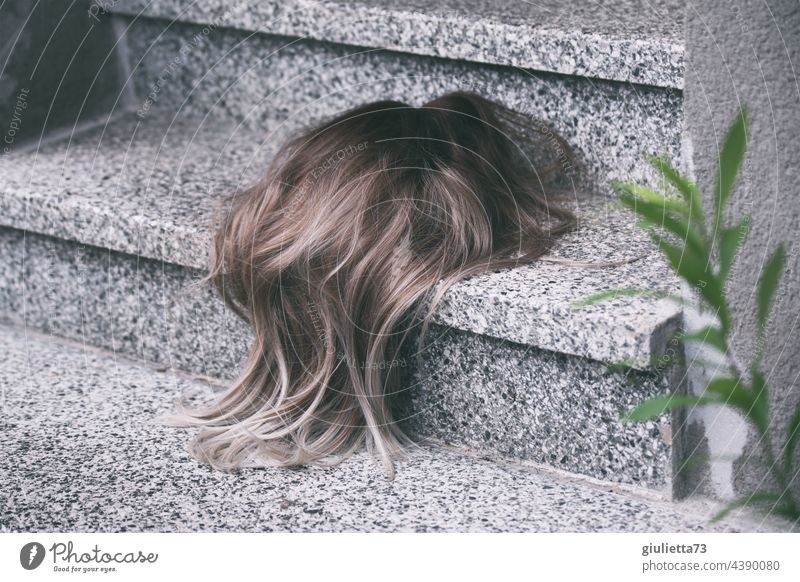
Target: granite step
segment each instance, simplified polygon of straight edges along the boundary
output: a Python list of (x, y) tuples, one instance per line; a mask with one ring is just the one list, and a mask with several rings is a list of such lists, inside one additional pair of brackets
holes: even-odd
[(138, 17), (153, 17), (176, 21), (311, 39), (356, 46), (378, 48), (457, 60), (494, 64), (583, 77), (676, 88), (682, 88), (684, 63), (684, 23), (685, 0), (672, 0), (655, 4), (641, 0), (627, 0), (612, 4), (551, 0), (533, 2), (456, 0), (445, 0), (435, 3), (413, 0), (398, 3), (386, 0), (279, 0), (222, 2), (218, 0), (177, 1), (173, 0), (117, 0), (108, 7), (111, 12)]
[[(249, 332), (208, 289), (193, 284), (204, 274), (212, 215), (225, 195), (260, 173), (285, 128), (277, 120), (269, 131), (256, 132), (215, 119), (140, 117), (124, 112), (109, 122), (29, 152), (18, 152), (1, 158), (0, 253), (0, 317), (11, 322), (102, 347), (166, 367), (222, 378), (233, 377), (248, 343)], [(644, 424), (620, 423), (619, 415), (643, 398), (677, 388), (670, 374), (652, 362), (667, 351), (669, 334), (681, 323), (681, 311), (674, 304), (649, 298), (620, 298), (576, 312), (572, 303), (595, 292), (627, 284), (674, 292), (677, 283), (641, 231), (607, 199), (596, 198), (580, 203), (581, 229), (563, 240), (552, 253), (562, 258), (593, 261), (639, 259), (614, 267), (588, 269), (545, 263), (477, 276), (452, 288), (435, 317), (424, 367), (413, 370), (402, 421), (416, 436), (552, 465), (576, 473), (663, 490), (674, 489), (675, 440), (680, 426), (671, 427), (671, 418)], [(629, 368), (608, 367), (625, 361)]]
[[(218, 25), (116, 13), (110, 19), (122, 36), (120, 42), (129, 63), (128, 82), (120, 94), (134, 93), (133, 105), (143, 119), (158, 112), (179, 117), (185, 115), (222, 119), (267, 134), (274, 119), (294, 127), (315, 123), (351, 107), (375, 100), (396, 99), (418, 105), (452, 90), (476, 91), (539, 119), (543, 131), (553, 130), (564, 136), (581, 159), (579, 189), (611, 196), (610, 180), (618, 179), (654, 183), (659, 179), (644, 158), (644, 153), (661, 152), (679, 158), (682, 121), (682, 93), (679, 88), (584, 76), (579, 72), (524, 69), (510, 63), (492, 64), (436, 55), (399, 52), (376, 45), (359, 46), (308, 37), (282, 36), (267, 26), (267, 31), (232, 29), (236, 21)], [(204, 22), (227, 8), (200, 3), (151, 2), (147, 14), (171, 14), (169, 6), (185, 16), (207, 14)], [(343, 14), (363, 15), (365, 25), (382, 30), (378, 24), (390, 8), (375, 4), (376, 15), (369, 18), (346, 2)], [(286, 6), (278, 3), (258, 3), (244, 11), (235, 3), (230, 13), (256, 19), (261, 6)], [(608, 49), (606, 58), (622, 67), (631, 50)], [(296, 18), (309, 23), (317, 13), (289, 12), (279, 22), (291, 22)], [(600, 49), (565, 43), (588, 55), (600, 55)], [(651, 57), (653, 71), (668, 68), (662, 57)], [(467, 43), (478, 44), (495, 37), (483, 35)], [(533, 46), (526, 54), (550, 54)], [(303, 6), (324, 7), (328, 4), (306, 2)], [(436, 36), (449, 37), (453, 31), (446, 29)], [(125, 3), (115, 3), (113, 8), (124, 9)], [(564, 55), (565, 63), (575, 60)]]
[(378, 463), (362, 452), (333, 468), (277, 469), (247, 469), (232, 473), (220, 472), (198, 464), (185, 452), (192, 430), (163, 427), (156, 418), (170, 411), (176, 397), (208, 398), (216, 387), (204, 380), (171, 372), (165, 373), (113, 354), (18, 328), (0, 327), (0, 350), (5, 356), (0, 372), (4, 407), (0, 428), (0, 474), (4, 483), (0, 497), (0, 532), (89, 531), (141, 531), (328, 532), (332, 531), (499, 532), (642, 532), (789, 531), (789, 525), (738, 511), (720, 525), (708, 522), (716, 507), (703, 499), (672, 503), (637, 489), (571, 477), (530, 463), (494, 462), (464, 450), (423, 446), (410, 450), (393, 481), (386, 480)]
[[(285, 135), (285, 127), (276, 121), (267, 131), (255, 132), (210, 119), (141, 119), (127, 112), (113, 120), (24, 153), (0, 158), (1, 187), (0, 225), (201, 271), (207, 266), (211, 230), (226, 195), (250, 183), (263, 172), (270, 157)], [(435, 322), (456, 329), (477, 333), (557, 352), (611, 363), (624, 362), (637, 369), (647, 369), (663, 352), (668, 337), (680, 320), (681, 308), (670, 301), (651, 298), (621, 298), (578, 310), (574, 303), (592, 294), (625, 285), (675, 293), (679, 283), (632, 217), (604, 198), (584, 198), (574, 201), (581, 218), (580, 229), (562, 239), (549, 256), (588, 263), (619, 262), (624, 264), (605, 268), (572, 267), (549, 262), (472, 277), (452, 288), (436, 315)]]

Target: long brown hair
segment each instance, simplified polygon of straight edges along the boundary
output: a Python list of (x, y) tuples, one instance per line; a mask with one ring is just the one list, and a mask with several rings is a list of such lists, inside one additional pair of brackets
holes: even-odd
[(364, 444), (378, 454), (393, 475), (392, 460), (409, 442), (393, 418), (389, 398), (400, 391), (400, 353), (415, 334), (421, 342), (431, 314), (450, 286), (465, 276), (531, 261), (546, 252), (557, 235), (575, 226), (574, 214), (556, 203), (554, 196), (569, 186), (576, 159), (566, 142), (544, 124), (472, 93), (456, 92), (415, 107), (396, 101), (375, 102), (352, 110), (291, 140), (274, 160), (262, 181), (233, 196), (215, 234), (209, 277), (229, 307), (251, 325), (255, 337), (239, 379), (213, 404), (201, 409), (184, 409), (179, 418), (183, 424), (203, 427), (190, 446), (196, 458), (220, 468), (233, 468), (255, 459), (283, 466), (335, 462)]

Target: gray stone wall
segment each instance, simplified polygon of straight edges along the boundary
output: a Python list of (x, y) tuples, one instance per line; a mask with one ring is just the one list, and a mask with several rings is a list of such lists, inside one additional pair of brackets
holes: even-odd
[[(787, 420), (800, 397), (797, 378), (800, 373), (800, 311), (797, 297), (800, 293), (800, 247), (795, 240), (800, 230), (800, 141), (800, 93), (797, 76), (800, 59), (800, 4), (795, 0), (734, 0), (730, 2), (703, 2), (695, 0), (688, 3), (684, 150), (703, 192), (709, 198), (713, 192), (719, 145), (741, 102), (748, 104), (750, 115), (747, 159), (731, 204), (729, 219), (736, 220), (749, 213), (752, 217), (752, 232), (735, 265), (729, 295), (737, 322), (734, 345), (739, 360), (749, 363), (755, 348), (756, 287), (759, 274), (778, 243), (783, 241), (787, 252), (787, 270), (778, 290), (768, 337), (764, 369), (771, 389), (771, 417), (782, 441)], [(707, 451), (712, 460), (709, 470), (697, 472), (692, 487), (724, 497), (738, 495), (768, 484), (763, 478), (767, 471), (756, 437), (737, 417), (724, 411), (707, 409), (689, 419), (705, 429), (706, 438), (698, 441), (698, 451)], [(702, 371), (696, 367), (695, 388), (700, 387)], [(800, 476), (794, 482), (800, 488)]]

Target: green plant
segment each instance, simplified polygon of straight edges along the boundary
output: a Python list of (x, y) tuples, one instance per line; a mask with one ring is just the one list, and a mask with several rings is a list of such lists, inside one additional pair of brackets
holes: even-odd
[[(800, 403), (795, 409), (777, 459), (773, 444), (775, 440), (769, 418), (769, 387), (762, 369), (766, 331), (775, 292), (784, 267), (785, 258), (783, 246), (778, 246), (762, 270), (758, 284), (757, 307), (757, 348), (745, 371), (730, 348), (734, 316), (726, 297), (726, 289), (733, 264), (750, 228), (749, 214), (736, 224), (724, 224), (724, 210), (733, 190), (746, 150), (747, 110), (742, 106), (727, 134), (720, 154), (712, 217), (706, 218), (699, 188), (675, 170), (666, 158), (653, 156), (648, 160), (679, 195), (663, 195), (643, 186), (626, 183), (614, 183), (622, 204), (634, 211), (674, 271), (696, 290), (697, 307), (715, 314), (715, 323), (693, 333), (679, 336), (682, 342), (699, 342), (723, 354), (728, 364), (727, 374), (714, 378), (699, 395), (666, 394), (644, 401), (624, 416), (625, 420), (638, 421), (650, 419), (677, 408), (690, 406), (721, 405), (735, 408), (750, 422), (758, 433), (771, 474), (779, 491), (756, 491), (731, 503), (714, 518), (721, 519), (734, 509), (746, 505), (769, 506), (770, 511), (793, 520), (800, 519), (800, 501), (793, 495), (790, 485), (798, 470), (795, 466), (795, 452), (800, 434)], [(587, 305), (622, 295), (653, 294), (684, 302), (682, 298), (640, 289), (616, 289), (597, 294), (579, 303)]]

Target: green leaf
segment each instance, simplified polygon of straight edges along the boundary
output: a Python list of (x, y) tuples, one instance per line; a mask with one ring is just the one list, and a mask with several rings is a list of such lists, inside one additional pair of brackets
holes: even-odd
[(715, 204), (715, 236), (720, 236), (721, 220), (724, 207), (733, 189), (746, 150), (747, 122), (747, 111), (746, 106), (742, 105), (724, 140), (719, 159)]
[(619, 289), (614, 289), (598, 293), (573, 303), (571, 307), (578, 309), (604, 301), (624, 297), (642, 296), (660, 298), (668, 298), (679, 302), (683, 302), (682, 298), (665, 291), (649, 289), (627, 288), (621, 288)]
[(671, 210), (689, 218), (690, 214), (690, 209), (687, 203), (678, 199), (666, 197), (655, 192), (648, 188), (634, 184), (618, 182), (614, 181), (611, 185), (618, 191), (640, 199), (645, 200), (654, 204), (660, 206), (666, 210)]
[(719, 512), (712, 518), (712, 522), (717, 522), (723, 519), (733, 511), (744, 506), (759, 505), (769, 503), (776, 504), (780, 501), (782, 496), (774, 493), (764, 492), (755, 492), (751, 494), (729, 503), (724, 509)]
[(765, 380), (761, 372), (756, 363), (752, 366), (751, 371), (753, 394), (753, 401), (752, 410), (749, 416), (762, 434), (766, 434), (769, 426), (769, 407), (768, 388)]
[(789, 422), (787, 438), (783, 453), (784, 457), (783, 460), (786, 474), (792, 474), (791, 468), (794, 461), (794, 452), (796, 449), (797, 443), (800, 438), (800, 403), (799, 401)]
[(723, 281), (727, 278), (739, 248), (744, 242), (749, 232), (751, 220), (750, 215), (746, 215), (739, 223), (729, 228), (723, 230), (720, 241), (720, 271), (719, 276)]
[(724, 354), (727, 353), (727, 347), (725, 338), (720, 328), (713, 326), (708, 326), (689, 334), (685, 334), (680, 338), (684, 341), (693, 341), (705, 343), (714, 347)]
[(689, 282), (693, 284), (701, 283), (706, 284), (707, 279), (711, 278), (712, 274), (707, 271), (707, 263), (695, 255), (688, 249), (673, 244), (669, 242), (663, 237), (656, 235), (653, 239), (667, 259), (669, 263), (676, 272)]
[(754, 399), (752, 394), (744, 382), (738, 378), (725, 377), (712, 380), (707, 386), (705, 390), (719, 397), (722, 403), (734, 406), (741, 409), (747, 414), (752, 408)]
[(662, 395), (646, 400), (624, 415), (623, 419), (629, 421), (642, 421), (647, 420), (661, 416), (665, 412), (681, 407), (699, 405), (713, 403), (713, 399), (705, 396), (701, 396), (673, 394), (671, 395)]
[(797, 522), (800, 521), (800, 511), (792, 504), (791, 500), (786, 500), (786, 503), (776, 507), (772, 508), (771, 513), (779, 515), (793, 522)]
[(709, 383), (704, 394), (710, 393), (717, 397), (720, 403), (737, 408), (754, 424), (761, 434), (765, 434), (769, 425), (768, 415), (767, 392), (763, 384), (756, 390), (751, 391), (742, 380), (734, 378), (718, 378)]
[(720, 287), (716, 278), (710, 269), (710, 265), (704, 257), (699, 256), (691, 249), (672, 244), (662, 237), (655, 235), (653, 239), (667, 259), (669, 263), (676, 272), (688, 282), (695, 286), (700, 292), (713, 306), (719, 308), (724, 301)]
[(681, 175), (678, 171), (674, 169), (666, 158), (655, 156), (648, 156), (648, 160), (682, 195), (684, 199), (691, 209), (691, 221), (700, 226), (700, 232), (705, 232), (705, 222), (704, 213), (700, 191), (695, 184)]
[(653, 235), (653, 239), (662, 251), (673, 269), (696, 289), (709, 305), (716, 309), (716, 313), (720, 321), (723, 333), (730, 329), (730, 316), (724, 294), (718, 280), (710, 270), (709, 265), (706, 261), (696, 256), (687, 248), (681, 248), (668, 242), (658, 235)]
[(773, 297), (784, 266), (785, 256), (783, 245), (780, 244), (775, 251), (762, 272), (759, 282), (758, 291), (758, 301), (757, 314), (759, 329), (759, 333), (763, 335), (765, 330)]
[(699, 234), (689, 223), (686, 219), (669, 214), (660, 204), (641, 199), (628, 193), (622, 193), (620, 197), (620, 201), (654, 226), (666, 229), (677, 237), (696, 253), (699, 257), (705, 257), (707, 263), (708, 251), (705, 242)]

